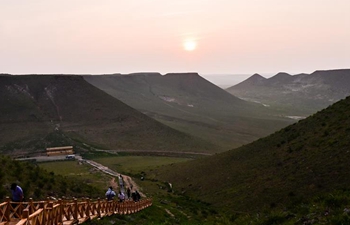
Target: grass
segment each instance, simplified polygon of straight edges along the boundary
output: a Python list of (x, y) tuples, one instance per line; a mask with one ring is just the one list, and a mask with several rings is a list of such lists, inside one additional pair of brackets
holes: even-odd
[(117, 215), (109, 217), (106, 217), (100, 220), (93, 220), (87, 224), (164, 224), (199, 224), (230, 224), (229, 221), (225, 214), (217, 210), (212, 206), (208, 204), (194, 199), (190, 199), (184, 196), (178, 195), (172, 192), (166, 183), (159, 182), (145, 179), (145, 181), (137, 181), (137, 184), (141, 186), (143, 193), (152, 198), (153, 205), (150, 207), (135, 214), (127, 215)]
[(111, 157), (96, 158), (93, 160), (104, 165), (108, 167), (113, 170), (123, 173), (128, 174), (135, 174), (143, 172), (147, 170), (151, 170), (160, 166), (189, 161), (191, 159), (185, 158), (166, 157), (152, 156), (109, 156)]
[[(350, 154), (348, 154), (350, 129), (350, 119), (348, 115), (350, 111), (350, 97), (347, 98), (308, 118), (285, 128), (267, 137), (233, 150), (220, 154), (192, 161), (188, 163), (181, 163), (163, 167), (153, 172), (155, 179), (172, 182), (175, 190), (203, 201), (212, 203), (219, 207), (226, 207), (232, 211), (239, 211), (258, 212), (263, 209), (282, 208), (306, 198), (331, 192), (335, 190), (341, 190), (350, 186), (348, 177)], [(214, 199), (212, 193), (216, 193)]]
[[(190, 199), (184, 196), (178, 195), (172, 192), (169, 184), (148, 179), (142, 181), (138, 178), (134, 179), (145, 194), (153, 199), (153, 206), (136, 214), (128, 215), (118, 215), (97, 220), (91, 221), (90, 224), (109, 224), (117, 222), (121, 224), (217, 224), (218, 219), (221, 224), (230, 224), (224, 222), (226, 217), (218, 212), (215, 208), (201, 201)], [(184, 159), (171, 157), (129, 156), (115, 156), (102, 152), (98, 152), (95, 158), (91, 157), (89, 158), (113, 169), (119, 168), (118, 172), (126, 173), (127, 172), (138, 174), (147, 169), (155, 168), (161, 165), (174, 164), (178, 162), (189, 161), (190, 159)], [(91, 169), (89, 166), (80, 164), (75, 161), (59, 161), (55, 162), (40, 163), (39, 166), (51, 172), (68, 177), (83, 182), (87, 179), (93, 179), (95, 184), (99, 183), (102, 184), (106, 181), (103, 176), (98, 175), (99, 172), (90, 174)]]
[(50, 196), (61, 198), (62, 196), (71, 197), (86, 197), (95, 198), (100, 195), (101, 191), (98, 187), (90, 185), (80, 179), (73, 179), (73, 177), (64, 177), (51, 171), (47, 171), (36, 164), (32, 162), (13, 161), (8, 157), (0, 155), (0, 159), (2, 167), (0, 171), (0, 199), (2, 199), (9, 195), (9, 185), (14, 182), (18, 183), (22, 187), (26, 199), (32, 198), (35, 200), (40, 200)]
[(56, 174), (65, 175), (63, 176), (68, 176), (85, 175), (90, 174), (91, 166), (80, 164), (76, 161), (57, 161), (53, 162), (44, 162), (37, 164), (41, 167), (45, 169), (50, 172), (54, 172)]
[(53, 172), (55, 174), (60, 175), (71, 178), (83, 183), (89, 184), (95, 187), (99, 188), (103, 190), (107, 188), (111, 179), (111, 176), (105, 174), (95, 169), (89, 165), (80, 163), (76, 161), (58, 161), (54, 162), (45, 162), (37, 164), (42, 168), (49, 172)]
[[(226, 211), (222, 208), (187, 196), (178, 192), (174, 192), (168, 183), (152, 179), (146, 179), (143, 181), (133, 178), (137, 183), (145, 194), (153, 199), (153, 206), (135, 214), (129, 215), (118, 215), (104, 218), (100, 220), (94, 220), (88, 223), (92, 225), (112, 224), (116, 223), (121, 224), (204, 224), (208, 225), (217, 224), (249, 225), (292, 224), (347, 224), (350, 220), (349, 214), (350, 204), (350, 191), (336, 191), (332, 192), (312, 198), (309, 198), (298, 201), (282, 210), (278, 208), (267, 209), (257, 214), (249, 213)], [(115, 165), (122, 170), (117, 172), (131, 171), (136, 174), (149, 169), (155, 168), (161, 165), (170, 164), (176, 165), (176, 160), (182, 161), (190, 161), (187, 159), (182, 159), (166, 157), (122, 156), (113, 156), (106, 153), (99, 152), (93, 160), (101, 163), (109, 167)], [(83, 183), (85, 178), (93, 179), (95, 184), (108, 182), (109, 176), (101, 176), (100, 171), (91, 173), (91, 167), (86, 165), (82, 165), (74, 161), (56, 161), (58, 162), (39, 163), (40, 167), (55, 174), (59, 174)], [(215, 196), (219, 197), (221, 192), (215, 191)]]
[[(156, 169), (163, 165), (168, 165), (191, 160), (187, 158), (163, 157), (155, 156), (117, 156), (102, 152), (97, 152), (94, 159), (90, 154), (89, 159), (93, 160), (117, 172), (133, 176), (136, 178), (136, 182), (141, 182), (140, 177), (143, 176), (147, 179), (147, 175), (145, 171)], [(58, 161), (54, 162), (49, 162), (39, 163), (38, 165), (49, 172), (78, 180), (96, 187), (104, 189), (108, 187), (111, 176), (104, 174), (88, 165), (80, 163), (76, 161)], [(142, 182), (144, 185), (146, 182)]]

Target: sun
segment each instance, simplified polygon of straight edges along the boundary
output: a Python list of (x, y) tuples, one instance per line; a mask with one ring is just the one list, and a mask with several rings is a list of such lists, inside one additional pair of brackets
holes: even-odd
[(194, 40), (185, 40), (183, 44), (184, 50), (188, 51), (192, 51), (196, 49), (197, 45), (196, 41)]

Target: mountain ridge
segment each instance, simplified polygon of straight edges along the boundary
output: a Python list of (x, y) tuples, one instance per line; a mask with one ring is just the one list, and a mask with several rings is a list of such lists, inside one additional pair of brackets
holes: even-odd
[(288, 113), (300, 116), (307, 116), (317, 111), (322, 109), (339, 100), (344, 98), (350, 94), (350, 69), (340, 69), (338, 70), (330, 70), (316, 71), (310, 74), (304, 74), (290, 75), (286, 73), (279, 73), (272, 77), (264, 80), (258, 83), (252, 83), (249, 78), (242, 82), (226, 89), (231, 94), (243, 99), (268, 105), (273, 108), (284, 114)]
[(83, 76), (87, 81), (93, 85), (134, 108), (159, 121), (183, 132), (187, 132), (192, 135), (205, 138), (224, 148), (231, 148), (251, 141), (257, 138), (268, 134), (286, 125), (291, 123), (291, 121), (281, 117), (272, 115), (270, 111), (263, 106), (255, 103), (250, 103), (233, 96), (205, 79), (197, 73), (170, 73), (160, 76), (130, 76), (126, 75), (120, 76)]
[(14, 76), (0, 76), (0, 101), (2, 108), (0, 112), (0, 120), (1, 126), (0, 133), (2, 137), (0, 144), (4, 149), (6, 144), (14, 141), (27, 143), (36, 140), (39, 144), (41, 139), (58, 130), (63, 132), (67, 136), (90, 144), (112, 149), (131, 149), (172, 150), (183, 151), (215, 148), (216, 146), (205, 141), (180, 132), (164, 125), (139, 112), (86, 82), (82, 76), (58, 75), (18, 75)]

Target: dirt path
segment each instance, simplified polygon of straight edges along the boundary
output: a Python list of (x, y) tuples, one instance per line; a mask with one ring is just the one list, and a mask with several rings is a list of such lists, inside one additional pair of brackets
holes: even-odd
[(109, 185), (110, 186), (115, 190), (117, 190), (118, 186), (118, 185), (115, 181), (115, 177), (113, 177), (110, 182)]
[[(142, 197), (146, 197), (146, 195), (142, 193), (141, 189), (140, 188), (136, 183), (137, 182), (133, 181), (131, 177), (126, 175), (121, 174), (114, 171), (103, 165), (91, 160), (84, 160), (85, 162), (94, 167), (107, 174), (112, 176), (112, 178), (109, 183), (113, 188), (114, 190), (118, 190), (118, 188), (120, 188), (119, 182), (120, 183), (119, 179), (120, 175), (123, 177), (123, 185), (126, 190), (129, 186), (132, 192), (136, 190), (139, 192)], [(118, 178), (118, 181), (116, 181), (116, 178)]]
[(124, 183), (124, 185), (127, 189), (128, 187), (132, 190), (130, 191), (134, 191), (137, 190), (140, 194), (142, 197), (146, 197), (145, 194), (144, 195), (140, 189), (140, 187), (135, 183), (137, 182), (133, 181), (131, 177), (124, 175), (122, 175)]

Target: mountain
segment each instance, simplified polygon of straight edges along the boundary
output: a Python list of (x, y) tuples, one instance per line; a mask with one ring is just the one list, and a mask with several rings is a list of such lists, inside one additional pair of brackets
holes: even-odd
[(275, 207), (283, 208), (294, 202), (299, 202), (314, 197), (339, 190), (348, 190), (350, 185), (349, 175), (350, 145), (350, 97), (348, 97), (307, 118), (285, 128), (267, 137), (233, 150), (189, 162), (163, 167), (156, 171), (150, 172), (149, 176), (156, 179), (170, 182), (176, 191), (212, 204), (219, 207), (223, 207), (232, 212), (253, 212), (262, 211), (266, 208)]
[(180, 132), (164, 125), (150, 118), (93, 86), (84, 80), (83, 76), (63, 75), (18, 75), (14, 76), (0, 76), (0, 148), (5, 153), (43, 151), (47, 147), (61, 143), (68, 144), (73, 142), (111, 149), (123, 149), (185, 151), (206, 151), (218, 147), (204, 140)]
[(250, 87), (252, 85), (260, 85), (264, 83), (266, 79), (262, 76), (258, 74), (255, 74), (253, 75), (247, 79), (246, 79), (244, 83), (240, 83), (242, 87), (243, 86)]
[(136, 73), (138, 74), (118, 75), (104, 75), (84, 76), (85, 80), (114, 97), (149, 116), (165, 124), (183, 132), (205, 139), (219, 145), (224, 149), (228, 149), (248, 143), (260, 137), (265, 136), (291, 123), (291, 120), (274, 115), (274, 112), (261, 105), (244, 101), (231, 95), (225, 91), (206, 80), (196, 73), (171, 73), (164, 75), (157, 73)]
[(267, 105), (283, 114), (293, 116), (307, 116), (330, 105), (335, 102), (346, 97), (350, 94), (350, 69), (342, 69), (340, 70), (336, 70), (316, 71), (311, 74), (304, 74), (292, 75), (285, 73), (279, 73), (268, 79), (262, 77), (256, 74), (244, 81), (236, 85), (226, 89), (229, 93), (242, 99), (254, 102), (258, 102)]

